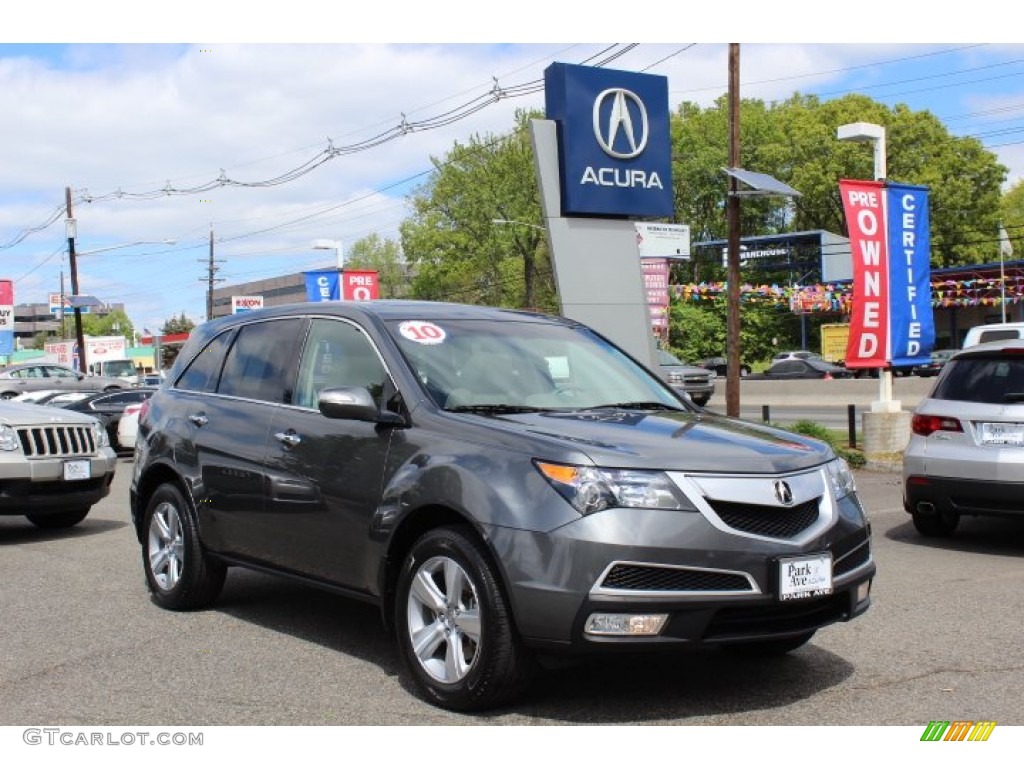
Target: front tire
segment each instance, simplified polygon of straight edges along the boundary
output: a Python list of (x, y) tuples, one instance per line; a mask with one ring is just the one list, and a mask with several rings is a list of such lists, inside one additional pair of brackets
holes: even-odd
[(68, 528), (73, 526), (84, 520), (90, 510), (90, 506), (86, 508), (51, 514), (43, 514), (39, 515), (35, 514), (26, 516), (28, 520), (36, 526), (43, 529), (57, 529)]
[(194, 517), (189, 504), (177, 486), (169, 484), (159, 486), (150, 499), (143, 520), (143, 545), (142, 558), (147, 583), (153, 600), (162, 607), (173, 610), (188, 610), (205, 607), (213, 603), (221, 591), (226, 575), (226, 566), (206, 553), (199, 539)]
[(521, 692), (528, 684), (533, 672), (533, 661), (515, 633), (510, 607), (486, 552), (468, 528), (439, 528), (427, 532), (414, 544), (406, 558), (398, 579), (395, 606), (395, 623), (400, 651), (407, 670), (426, 700), (444, 708), (463, 711), (486, 709), (506, 702)]

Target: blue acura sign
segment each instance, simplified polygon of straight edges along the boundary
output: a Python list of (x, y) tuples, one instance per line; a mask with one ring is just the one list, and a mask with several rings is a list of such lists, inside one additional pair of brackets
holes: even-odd
[(556, 63), (545, 69), (546, 117), (558, 123), (563, 215), (586, 215), (662, 217), (674, 215), (674, 205), (671, 180), (671, 153), (667, 78), (660, 76)]

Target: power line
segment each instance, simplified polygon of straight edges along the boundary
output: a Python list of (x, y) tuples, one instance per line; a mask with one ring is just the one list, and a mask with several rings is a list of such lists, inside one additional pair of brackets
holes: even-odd
[[(489, 90), (447, 111), (424, 120), (411, 120), (403, 113), (400, 122), (368, 138), (351, 144), (336, 146), (331, 139), (327, 139), (327, 146), (301, 164), (274, 177), (255, 181), (243, 181), (231, 178), (223, 168), (217, 178), (195, 185), (184, 187), (175, 186), (169, 178), (162, 188), (141, 192), (127, 192), (120, 188), (114, 191), (96, 195), (89, 193), (87, 187), (78, 193), (75, 202), (89, 203), (113, 200), (151, 200), (171, 196), (196, 195), (227, 187), (246, 188), (265, 188), (281, 185), (297, 180), (336, 158), (370, 150), (396, 140), (410, 133), (439, 129), (464, 119), (504, 99), (519, 98), (541, 92), (544, 80), (540, 79), (505, 87), (496, 79)], [(592, 62), (591, 66), (602, 67), (633, 50), (639, 44), (628, 44), (614, 52), (615, 45), (609, 46), (583, 62)], [(47, 228), (60, 218), (62, 209), (58, 209), (41, 224), (27, 228), (9, 243), (0, 245), (0, 251), (14, 246), (32, 234)]]

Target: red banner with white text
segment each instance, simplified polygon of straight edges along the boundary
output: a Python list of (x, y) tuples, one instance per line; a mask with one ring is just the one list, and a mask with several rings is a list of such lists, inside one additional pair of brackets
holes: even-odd
[(849, 339), (846, 352), (845, 365), (850, 368), (880, 368), (886, 365), (889, 355), (889, 260), (886, 233), (884, 182), (841, 180), (839, 184), (849, 235), (853, 264), (853, 293)]
[(377, 270), (345, 270), (342, 275), (342, 299), (346, 301), (364, 301), (375, 300), (379, 298), (379, 278)]

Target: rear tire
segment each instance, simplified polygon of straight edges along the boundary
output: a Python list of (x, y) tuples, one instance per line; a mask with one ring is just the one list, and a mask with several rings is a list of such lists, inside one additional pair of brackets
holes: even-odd
[(71, 527), (79, 523), (86, 518), (90, 510), (90, 506), (85, 508), (55, 514), (27, 515), (27, 519), (36, 526), (43, 529), (58, 529)]
[(914, 525), (918, 532), (927, 537), (945, 538), (953, 534), (958, 525), (960, 517), (958, 514), (949, 512), (936, 512), (928, 514), (913, 512), (912, 516)]
[(516, 635), (510, 607), (486, 552), (469, 529), (457, 527), (429, 530), (413, 545), (399, 574), (395, 604), (395, 622), (400, 652), (408, 672), (425, 699), (435, 705), (458, 711), (480, 710), (501, 705), (523, 691), (532, 677), (534, 662)]
[(200, 541), (191, 506), (177, 486), (168, 483), (158, 487), (150, 499), (143, 520), (142, 558), (146, 579), (153, 600), (162, 607), (172, 610), (188, 610), (206, 607), (213, 603), (222, 589), (226, 574), (226, 566), (206, 553)]

